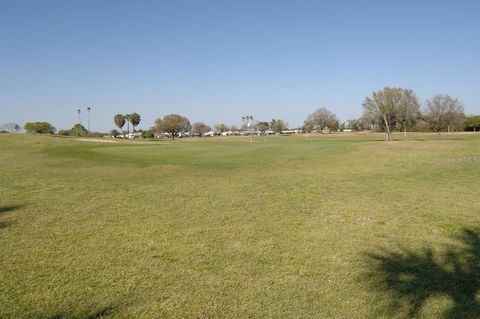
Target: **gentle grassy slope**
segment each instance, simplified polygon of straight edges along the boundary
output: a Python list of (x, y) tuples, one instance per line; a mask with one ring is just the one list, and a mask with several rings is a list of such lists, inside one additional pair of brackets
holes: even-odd
[[(0, 318), (121, 317), (248, 317), (349, 318), (422, 316), (437, 319), (450, 310), (454, 317), (472, 317), (477, 311), (470, 298), (454, 298), (478, 292), (480, 277), (470, 270), (473, 256), (480, 262), (480, 252), (474, 240), (467, 242), (468, 251), (455, 239), (469, 229), (475, 240), (475, 226), (480, 226), (480, 135), (452, 135), (442, 137), (417, 135), (392, 143), (383, 142), (381, 136), (255, 138), (253, 145), (248, 138), (201, 139), (155, 142), (93, 143), (53, 137), (1, 135), (0, 236)], [(441, 254), (445, 249), (458, 254), (459, 271)], [(439, 272), (438, 267), (447, 268), (445, 277), (425, 278), (424, 268)], [(454, 292), (441, 289), (437, 281), (445, 281), (459, 288)], [(415, 310), (416, 293), (426, 293), (425, 301)], [(431, 246), (433, 257), (429, 259), (421, 253)], [(409, 253), (419, 258), (402, 258)], [(400, 303), (392, 305), (392, 297)]]

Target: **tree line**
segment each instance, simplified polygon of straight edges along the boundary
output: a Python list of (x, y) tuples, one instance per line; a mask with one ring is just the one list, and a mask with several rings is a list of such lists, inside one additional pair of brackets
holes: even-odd
[[(423, 109), (414, 91), (410, 89), (385, 87), (384, 89), (373, 93), (365, 98), (362, 103), (363, 112), (360, 118), (350, 120), (341, 124), (335, 113), (323, 106), (307, 116), (302, 126), (298, 128), (305, 132), (317, 132), (328, 133), (345, 129), (362, 131), (364, 130), (385, 132), (386, 140), (393, 140), (392, 132), (402, 131), (406, 134), (407, 130), (442, 132), (455, 130), (480, 131), (480, 115), (466, 117), (464, 112), (463, 103), (457, 99), (446, 94), (438, 94), (427, 100)], [(216, 124), (213, 128), (203, 122), (194, 122), (192, 125), (187, 117), (177, 114), (169, 114), (155, 120), (154, 126), (145, 131), (140, 130), (143, 137), (152, 138), (156, 136), (168, 136), (173, 139), (177, 136), (188, 133), (194, 136), (203, 136), (211, 133), (246, 132), (265, 134), (278, 134), (288, 130), (288, 123), (281, 119), (273, 119), (269, 121), (256, 121), (252, 115), (242, 117), (242, 123), (240, 127), (227, 125), (222, 123)], [(136, 113), (116, 114), (113, 119), (116, 129), (111, 131), (110, 135), (123, 137), (130, 134), (130, 125), (133, 133), (139, 133), (136, 129), (141, 121), (141, 115)], [(56, 130), (49, 122), (29, 122), (24, 125), (25, 132), (36, 133), (54, 134)], [(79, 122), (69, 130), (60, 130), (58, 134), (79, 136), (91, 134), (82, 124), (80, 116), (80, 110), (77, 110)], [(87, 108), (88, 114), (88, 126), (90, 126), (90, 114), (91, 108)], [(124, 132), (125, 124), (128, 128)], [(17, 124), (15, 132), (19, 128)]]
[[(388, 141), (393, 140), (392, 131), (402, 131), (406, 134), (407, 130), (412, 129), (423, 131), (432, 131), (437, 132), (446, 131), (450, 132), (455, 128), (462, 126), (461, 129), (475, 131), (480, 130), (480, 116), (465, 117), (463, 105), (458, 99), (445, 94), (438, 94), (427, 100), (426, 107), (422, 110), (421, 104), (413, 90), (409, 89), (384, 87), (386, 88), (373, 93), (365, 98), (362, 104), (363, 110), (362, 116), (358, 119), (350, 120), (345, 123), (341, 123), (336, 115), (325, 107), (321, 107), (307, 117), (301, 129), (305, 132), (317, 132), (328, 133), (345, 129), (377, 131), (384, 131)], [(188, 131), (200, 136), (212, 130), (211, 127), (202, 122), (195, 122), (192, 127), (186, 117), (172, 114), (156, 120), (153, 130), (157, 132), (167, 132), (173, 137), (180, 132)], [(252, 127), (259, 132), (264, 133), (270, 130), (276, 133), (280, 133), (288, 128), (288, 124), (280, 119), (274, 119), (270, 122), (262, 121), (255, 121), (252, 116), (242, 117), (243, 123), (241, 130), (247, 130), (246, 123), (254, 123)], [(214, 130), (221, 132), (238, 130), (235, 126), (231, 127), (224, 124), (216, 124)]]
[(369, 127), (369, 129), (382, 129), (385, 131), (387, 140), (393, 140), (392, 131), (403, 131), (406, 133), (407, 129), (420, 122), (429, 129), (436, 132), (446, 131), (450, 132), (453, 127), (461, 125), (465, 122), (465, 115), (463, 105), (458, 99), (445, 94), (437, 94), (427, 101), (425, 110), (421, 110), (421, 106), (415, 93), (412, 89), (394, 88), (387, 87), (382, 90), (373, 93), (371, 97), (366, 97), (362, 104), (364, 110), (361, 120), (361, 125)]

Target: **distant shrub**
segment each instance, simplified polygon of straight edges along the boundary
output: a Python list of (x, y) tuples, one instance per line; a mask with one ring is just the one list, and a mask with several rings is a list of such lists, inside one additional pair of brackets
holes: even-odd
[(90, 132), (86, 135), (89, 137), (102, 137), (109, 134), (106, 133), (96, 132)]
[(467, 131), (480, 131), (480, 115), (472, 116), (474, 115), (466, 117), (464, 124), (464, 130)]
[(70, 135), (75, 136), (85, 136), (88, 134), (88, 130), (82, 125), (78, 123), (74, 125), (70, 131)]
[(52, 134), (54, 134), (56, 130), (50, 123), (46, 122), (27, 122), (24, 126), (25, 131), (29, 133)]
[(8, 123), (7, 123), (0, 125), (0, 131), (4, 133), (7, 132), (19, 132), (21, 128), (20, 127), (19, 125), (15, 123), (10, 122)]
[(142, 131), (142, 137), (145, 138), (154, 138), (155, 136), (154, 132), (152, 131), (154, 130), (145, 130), (147, 131)]
[(59, 130), (58, 133), (60, 135), (66, 136), (70, 136), (70, 130)]
[(110, 132), (110, 135), (115, 137), (116, 136), (121, 135), (121, 134), (118, 130), (114, 129), (113, 128)]

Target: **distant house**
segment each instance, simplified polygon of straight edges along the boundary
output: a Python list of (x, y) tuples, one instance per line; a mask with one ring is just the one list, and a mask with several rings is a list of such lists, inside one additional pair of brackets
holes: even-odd
[(171, 134), (166, 132), (157, 132), (159, 133), (155, 133), (155, 138), (170, 138), (171, 136)]
[(142, 138), (142, 133), (140, 132), (134, 132), (136, 133), (130, 132), (132, 133), (128, 133), (126, 136), (126, 138), (131, 139)]
[(211, 137), (216, 135), (217, 134), (213, 131), (210, 131), (202, 135), (205, 136), (210, 136)]
[(301, 133), (301, 130), (296, 129), (294, 130), (284, 130), (283, 129), (282, 134), (286, 135), (297, 134)]
[(180, 132), (176, 135), (180, 138), (183, 138), (190, 137), (193, 135), (189, 132)]

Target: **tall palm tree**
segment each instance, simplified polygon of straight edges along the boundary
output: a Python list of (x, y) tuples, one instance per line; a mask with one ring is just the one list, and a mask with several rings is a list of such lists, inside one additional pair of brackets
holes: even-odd
[(137, 126), (138, 126), (141, 120), (141, 116), (137, 113), (132, 113), (130, 114), (129, 115), (129, 120), (133, 127), (133, 131), (134, 133)]
[(81, 122), (81, 118), (80, 113), (81, 115), (81, 110), (79, 109), (77, 110), (79, 121), (79, 123), (82, 124)]
[(87, 124), (88, 128), (88, 132), (90, 132), (90, 117), (91, 107), (87, 107), (88, 115), (88, 126)]
[(130, 133), (129, 128), (131, 122), (130, 120), (131, 114), (125, 114), (124, 117), (127, 123), (127, 134), (129, 134)]
[(115, 125), (119, 128), (122, 133), (122, 136), (124, 136), (123, 131), (123, 127), (125, 124), (125, 116), (121, 114), (116, 114), (114, 117), (114, 121)]

